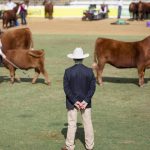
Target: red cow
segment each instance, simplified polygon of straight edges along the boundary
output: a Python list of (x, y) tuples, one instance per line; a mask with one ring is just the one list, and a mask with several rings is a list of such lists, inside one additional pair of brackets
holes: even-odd
[(18, 29), (11, 29), (6, 31), (2, 33), (1, 33), (0, 37), (3, 47), (3, 49), (2, 49), (4, 53), (9, 49), (18, 49), (19, 51), (19, 48), (28, 49), (33, 48), (33, 45), (32, 34), (29, 28), (20, 28)]
[(97, 39), (95, 44), (94, 61), (93, 67), (96, 69), (97, 75), (97, 80), (100, 85), (102, 85), (102, 74), (105, 64), (108, 63), (118, 68), (136, 68), (138, 69), (139, 81), (139, 86), (143, 86), (144, 82), (144, 79), (145, 69), (150, 67), (150, 36), (148, 36), (148, 37), (140, 41), (132, 42), (126, 42), (114, 40), (113, 39), (99, 38)]
[(134, 19), (138, 20), (138, 3), (132, 2), (131, 4), (130, 2), (129, 9), (131, 19), (133, 19), (134, 21)]
[(48, 18), (51, 19), (53, 19), (53, 3), (51, 1), (50, 3), (46, 0), (44, 0), (43, 4), (44, 6), (45, 14), (45, 18), (47, 18), (46, 16), (48, 13)]
[(13, 20), (13, 24), (16, 23), (17, 17), (16, 13), (17, 13), (19, 7), (19, 3), (16, 3), (16, 7), (13, 8), (13, 10), (8, 10), (4, 11), (2, 16), (3, 24), (3, 28), (8, 28), (8, 24), (10, 24), (10, 28), (12, 23), (11, 23)]
[(148, 15), (150, 14), (150, 3), (142, 2), (140, 1), (138, 5), (138, 7), (139, 19), (142, 19), (140, 20), (144, 19), (148, 19)]
[[(35, 50), (19, 49), (13, 49), (11, 50), (7, 50), (5, 54), (6, 55), (6, 59), (3, 60), (4, 66), (9, 69), (11, 78), (11, 83), (14, 83), (15, 75), (15, 70), (19, 68), (20, 69), (26, 70), (31, 69), (35, 69), (36, 74), (35, 75), (32, 81), (32, 83), (35, 83), (37, 79), (41, 72), (44, 75), (45, 79), (45, 83), (49, 85), (50, 83), (49, 79), (48, 78), (48, 74), (46, 70), (45, 71), (44, 62), (44, 50)], [(8, 60), (10, 61), (7, 61)]]

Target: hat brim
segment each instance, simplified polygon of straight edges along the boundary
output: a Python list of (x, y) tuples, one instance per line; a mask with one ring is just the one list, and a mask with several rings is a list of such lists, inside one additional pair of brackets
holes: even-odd
[(89, 57), (89, 54), (87, 53), (81, 56), (75, 56), (72, 54), (68, 54), (67, 57), (73, 59), (83, 59)]

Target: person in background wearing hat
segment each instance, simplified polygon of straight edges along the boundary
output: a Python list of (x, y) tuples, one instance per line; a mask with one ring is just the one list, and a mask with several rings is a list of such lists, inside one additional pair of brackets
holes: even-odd
[(85, 146), (87, 150), (92, 150), (94, 146), (94, 135), (92, 122), (91, 117), (91, 99), (95, 91), (96, 85), (96, 80), (93, 72), (91, 68), (89, 68), (82, 64), (84, 58), (88, 57), (90, 55), (88, 54), (83, 54), (83, 52), (82, 48), (76, 48), (73, 52), (72, 54), (68, 54), (67, 56), (75, 61), (75, 65), (65, 70), (63, 83), (64, 87), (64, 91), (66, 96), (66, 104), (68, 120), (68, 128), (67, 135), (65, 143), (65, 147), (64, 147), (60, 150), (74, 150), (75, 146), (75, 135), (77, 127), (77, 113), (79, 110), (82, 116), (83, 123), (85, 135)]
[(16, 5), (12, 0), (8, 0), (8, 2), (6, 4), (7, 10), (13, 10), (14, 7), (16, 7)]

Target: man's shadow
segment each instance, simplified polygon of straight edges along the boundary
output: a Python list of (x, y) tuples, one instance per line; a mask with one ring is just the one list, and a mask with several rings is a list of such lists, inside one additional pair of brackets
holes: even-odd
[[(83, 125), (81, 123), (77, 123), (77, 129), (76, 133), (75, 140), (79, 139), (83, 145), (85, 145), (84, 136), (85, 138), (84, 133), (84, 128), (79, 126)], [(66, 140), (67, 133), (67, 130), (68, 124), (66, 123), (63, 125), (65, 126), (61, 131), (61, 132), (63, 135)]]

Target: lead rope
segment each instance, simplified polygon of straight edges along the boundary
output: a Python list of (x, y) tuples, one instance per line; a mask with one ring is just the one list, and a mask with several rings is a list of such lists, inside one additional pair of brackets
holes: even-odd
[(1, 49), (2, 45), (0, 40), (0, 54), (2, 57), (4, 59), (10, 64), (14, 67), (22, 71), (23, 73), (24, 74), (28, 76), (30, 79), (30, 76), (25, 72), (21, 70), (23, 69), (20, 68), (12, 62), (6, 58), (6, 56), (2, 51)]
[(18, 69), (22, 71), (22, 73), (26, 75), (30, 78), (30, 76), (20, 68), (9, 60), (5, 57), (4, 59), (13, 66)]

